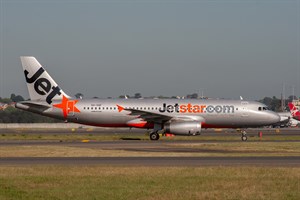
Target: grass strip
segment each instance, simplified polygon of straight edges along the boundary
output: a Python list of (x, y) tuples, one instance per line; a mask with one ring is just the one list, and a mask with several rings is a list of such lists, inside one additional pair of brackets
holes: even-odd
[(199, 167), (195, 168), (189, 167), (122, 167), (100, 166), (54, 166), (30, 166), (26, 167), (6, 166), (0, 166), (0, 199), (70, 199), (74, 200), (79, 199), (142, 199), (142, 200), (187, 199), (274, 199), (272, 200), (283, 199), (296, 200), (300, 199), (300, 168), (294, 168), (241, 167)]

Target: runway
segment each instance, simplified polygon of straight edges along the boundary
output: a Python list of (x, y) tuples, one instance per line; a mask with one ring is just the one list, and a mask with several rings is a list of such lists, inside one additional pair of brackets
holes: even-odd
[(11, 158), (0, 158), (0, 165), (101, 165), (108, 166), (106, 165), (121, 166), (167, 166), (171, 167), (178, 166), (188, 166), (192, 167), (211, 166), (260, 166), (293, 167), (300, 167), (300, 156), (296, 156), (294, 157), (33, 157)]
[[(272, 156), (283, 152), (273, 150), (269, 155), (264, 155), (267, 151), (255, 149), (245, 150), (230, 149), (226, 148), (222, 149), (206, 148), (207, 144), (215, 145), (220, 142), (214, 141), (209, 142), (205, 141), (124, 141), (93, 141), (88, 143), (84, 143), (76, 141), (61, 142), (55, 141), (24, 141), (1, 141), (0, 144), (3, 148), (16, 147), (16, 148), (29, 147), (32, 149), (49, 146), (55, 149), (59, 147), (61, 148), (70, 147), (84, 150), (89, 149), (96, 151), (117, 151), (126, 152), (120, 156), (88, 156), (90, 155), (74, 157), (59, 157), (46, 155), (46, 157), (32, 157), (28, 156), (20, 157), (0, 157), (0, 165), (75, 165), (101, 165), (124, 166), (192, 166), (196, 167), (207, 166), (260, 166), (293, 167), (300, 167), (300, 154), (294, 154), (287, 156)], [(244, 146), (244, 142), (239, 141), (240, 145), (235, 142), (238, 146)], [(212, 156), (197, 156), (203, 154), (209, 154)], [(266, 141), (260, 144), (256, 141), (259, 146), (266, 144)], [(187, 153), (191, 156), (182, 156)], [(157, 156), (150, 156), (154, 153)], [(174, 156), (167, 156), (171, 154)], [(143, 156), (138, 155), (143, 154)]]
[[(117, 134), (123, 135), (128, 134), (135, 136), (140, 136), (150, 131), (144, 129), (132, 128), (117, 128), (97, 127), (87, 128), (83, 127), (75, 128), (46, 128), (47, 126), (46, 124), (44, 128), (0, 128), (0, 134), (16, 134), (21, 133), (25, 134), (29, 133), (32, 134), (37, 133), (42, 135), (61, 134), (72, 134), (77, 133), (79, 134), (90, 133), (98, 135)], [(280, 129), (272, 128), (252, 128), (246, 129), (247, 133), (251, 136), (252, 135), (257, 135), (258, 131), (268, 135), (300, 135), (300, 128), (294, 127), (292, 128), (278, 128)], [(220, 135), (224, 134), (228, 136), (228, 135), (233, 136), (238, 134), (235, 129), (201, 129), (201, 135), (211, 136)]]
[[(116, 148), (132, 146), (151, 147), (159, 147), (163, 145), (174, 144), (190, 144), (223, 143), (239, 143), (243, 144), (245, 142), (238, 140), (182, 140), (161, 140), (157, 141), (143, 140), (125, 140), (103, 141), (96, 141), (90, 140), (86, 142), (79, 140), (74, 141), (46, 140), (0, 140), (0, 145), (3, 146), (27, 145), (48, 145), (71, 146), (80, 146), (84, 147), (88, 146), (93, 147), (107, 147)], [(258, 143), (256, 142), (265, 143), (274, 142), (278, 143), (282, 143), (289, 142), (296, 143), (300, 142), (300, 140), (264, 140), (260, 141), (254, 140), (248, 140), (247, 143)]]
[[(235, 131), (229, 130), (224, 130), (220, 132), (205, 130), (202, 136), (196, 136), (196, 139), (186, 140), (166, 140), (152, 141), (139, 138), (140, 134), (139, 130), (135, 130), (122, 140), (122, 136), (120, 140), (103, 141), (89, 140), (85, 143), (77, 139), (71, 140), (77, 136), (87, 135), (85, 129), (76, 130), (76, 134), (71, 130), (46, 130), (32, 130), (28, 129), (24, 130), (12, 129), (10, 131), (2, 129), (3, 138), (0, 142), (0, 147), (4, 149), (11, 148), (15, 150), (25, 148), (25, 150), (32, 149), (40, 149), (51, 148), (51, 152), (58, 148), (72, 148), (78, 150), (78, 152), (86, 151), (96, 153), (96, 156), (71, 154), (71, 156), (64, 156), (64, 151), (60, 155), (56, 154), (46, 155), (47, 151), (36, 156), (29, 155), (19, 156), (4, 154), (0, 158), (0, 165), (94, 165), (133, 166), (193, 166), (197, 167), (206, 166), (257, 166), (300, 167), (300, 154), (296, 152), (285, 154), (280, 150), (274, 149), (265, 151), (262, 147), (265, 145), (283, 144), (289, 142), (286, 146), (288, 147), (293, 144), (297, 149), (300, 141), (297, 137), (300, 133), (299, 129), (283, 129), (276, 133), (274, 129), (269, 129), (263, 130), (266, 136), (274, 135), (279, 136), (291, 136), (292, 140), (251, 140), (251, 137), (257, 137), (257, 132), (262, 131), (259, 129), (253, 129), (249, 130), (249, 139), (246, 143), (239, 140), (226, 140), (227, 136), (239, 136)], [(29, 134), (36, 134), (36, 133), (54, 138), (61, 135), (65, 136), (66, 140), (56, 139), (36, 139), (38, 140), (28, 139), (17, 140), (11, 139), (5, 139), (8, 135)], [(116, 134), (113, 129), (96, 129), (87, 134), (99, 135), (106, 134)], [(201, 137), (206, 137), (211, 135), (215, 136), (222, 139), (201, 140)], [(122, 154), (121, 156), (107, 156), (106, 152), (112, 152), (117, 155)], [(256, 145), (259, 149), (253, 148), (251, 144)], [(245, 144), (251, 145), (244, 148)], [(217, 148), (220, 145), (225, 148)], [(119, 132), (117, 134), (123, 134), (125, 133)], [(105, 151), (103, 154), (97, 153)], [(231, 148), (228, 146), (236, 146)]]

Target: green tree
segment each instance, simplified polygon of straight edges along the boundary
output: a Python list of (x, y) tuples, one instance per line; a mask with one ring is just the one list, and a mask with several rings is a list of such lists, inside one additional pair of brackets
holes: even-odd
[(134, 98), (138, 99), (141, 98), (142, 98), (142, 97), (141, 93), (135, 93)]
[(54, 119), (36, 114), (20, 110), (17, 109), (13, 107), (8, 107), (8, 108), (3, 111), (2, 109), (0, 112), (0, 123), (44, 123), (63, 122), (60, 120)]
[(0, 98), (0, 102), (3, 103), (4, 103), (8, 104), (12, 102), (10, 98)]
[(197, 99), (198, 98), (198, 94), (196, 93), (192, 93), (194, 94), (189, 94), (185, 97), (188, 99)]
[(81, 93), (77, 93), (76, 95), (75, 93), (75, 98), (80, 99), (81, 99), (85, 96)]
[(19, 95), (14, 95), (16, 94), (12, 93), (10, 98), (12, 101), (13, 102), (17, 102), (24, 101), (24, 98), (23, 97)]
[(259, 101), (261, 102), (268, 106), (271, 110), (276, 111), (280, 111), (281, 109), (281, 100), (276, 98), (274, 95), (273, 98), (269, 97), (266, 97), (263, 99)]

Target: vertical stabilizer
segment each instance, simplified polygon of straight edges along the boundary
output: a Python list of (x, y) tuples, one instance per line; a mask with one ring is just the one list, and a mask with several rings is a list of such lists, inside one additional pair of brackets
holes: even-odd
[(295, 106), (293, 102), (292, 102), (288, 103), (288, 104), (290, 111), (291, 114), (293, 118), (299, 120), (300, 122), (300, 112), (296, 106)]
[(70, 97), (64, 93), (57, 84), (41, 65), (36, 59), (35, 57), (23, 56), (22, 55), (21, 60), (21, 61), (28, 89), (30, 98), (32, 100), (36, 100), (45, 101), (49, 104), (51, 104), (53, 99), (54, 100), (58, 100), (63, 98), (63, 96), (68, 97)]

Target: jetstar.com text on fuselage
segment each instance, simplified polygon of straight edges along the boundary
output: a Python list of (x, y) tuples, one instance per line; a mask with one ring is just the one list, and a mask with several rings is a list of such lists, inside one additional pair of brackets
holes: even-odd
[(235, 108), (234, 107), (233, 105), (202, 105), (187, 103), (189, 104), (181, 104), (175, 103), (174, 105), (163, 103), (163, 106), (158, 110), (162, 113), (166, 112), (171, 113), (175, 112), (180, 113), (234, 113)]

